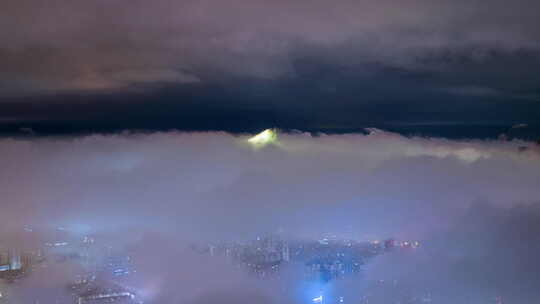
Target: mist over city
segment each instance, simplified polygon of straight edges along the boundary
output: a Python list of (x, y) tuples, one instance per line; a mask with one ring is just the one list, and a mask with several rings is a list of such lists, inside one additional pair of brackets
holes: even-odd
[(504, 1), (428, 0), (218, 0), (4, 0), (0, 5), (0, 304), (459, 304), (540, 304), (540, 2), (531, 0)]
[(2, 248), (15, 248), (27, 260), (23, 275), (4, 271), (3, 293), (17, 303), (71, 303), (76, 292), (68, 288), (79, 280), (94, 280), (96, 285), (115, 284), (127, 289), (143, 303), (295, 303), (310, 302), (326, 292), (328, 300), (358, 303), (421, 303), (431, 301), (437, 303), (494, 303), (498, 297), (512, 299), (512, 303), (528, 303), (537, 297), (538, 215), (540, 146), (533, 142), (518, 140), (453, 140), (413, 137), (372, 129), (367, 134), (317, 135), (297, 132), (287, 133), (271, 130), (259, 138), (221, 132), (94, 135), (74, 138), (5, 139), (1, 140), (2, 160)]

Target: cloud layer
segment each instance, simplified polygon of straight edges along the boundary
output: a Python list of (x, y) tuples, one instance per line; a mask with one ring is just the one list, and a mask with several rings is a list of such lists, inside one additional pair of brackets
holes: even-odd
[[(536, 257), (540, 251), (534, 240), (538, 232), (539, 209), (540, 149), (537, 144), (523, 141), (458, 141), (434, 138), (406, 137), (379, 130), (370, 130), (369, 134), (329, 135), (313, 135), (301, 133), (280, 134), (277, 143), (256, 150), (246, 142), (247, 136), (235, 136), (225, 133), (187, 133), (173, 132), (64, 138), (44, 137), (36, 139), (0, 139), (0, 182), (2, 209), (0, 219), (2, 244), (41, 242), (40, 236), (31, 241), (21, 227), (26, 225), (36, 230), (61, 226), (83, 233), (91, 233), (127, 246), (137, 258), (143, 278), (134, 283), (147, 292), (148, 299), (161, 303), (211, 303), (217, 299), (257, 299), (263, 303), (284, 302), (283, 297), (294, 302), (298, 295), (291, 282), (296, 282), (293, 270), (286, 281), (257, 283), (244, 276), (241, 272), (218, 261), (204, 261), (184, 249), (185, 241), (246, 240), (262, 233), (281, 231), (296, 237), (315, 238), (327, 233), (358, 239), (388, 238), (419, 239), (423, 245), (414, 255), (383, 256), (367, 268), (366, 281), (338, 281), (335, 290), (367, 290), (375, 294), (380, 278), (397, 279), (408, 284), (402, 288), (424, 288), (442, 303), (455, 303), (457, 293), (468, 299), (502, 296), (518, 303), (529, 303), (540, 296), (534, 292), (539, 284), (533, 274), (540, 270)], [(401, 290), (387, 289), (383, 295), (401, 294)], [(61, 286), (65, 282), (60, 279), (46, 283)], [(207, 288), (199, 290), (194, 287), (207, 284)], [(379, 303), (388, 303), (388, 298), (382, 297)]]

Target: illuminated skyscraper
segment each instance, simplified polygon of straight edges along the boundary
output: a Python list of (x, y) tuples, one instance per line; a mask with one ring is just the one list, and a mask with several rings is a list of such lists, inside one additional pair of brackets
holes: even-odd
[(22, 268), (21, 257), (21, 256), (18, 250), (12, 249), (9, 253), (9, 260), (10, 270), (18, 270)]
[(282, 260), (286, 262), (289, 262), (290, 260), (290, 252), (288, 244), (285, 242), (284, 242), (281, 249), (282, 249)]

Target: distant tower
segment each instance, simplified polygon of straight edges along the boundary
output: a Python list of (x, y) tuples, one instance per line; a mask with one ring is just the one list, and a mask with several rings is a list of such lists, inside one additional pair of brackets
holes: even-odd
[(0, 272), (3, 271), (8, 271), (10, 268), (9, 255), (9, 251), (0, 251)]
[(394, 248), (396, 245), (396, 243), (394, 239), (388, 239), (384, 241), (384, 249), (386, 250), (390, 250), (394, 249)]
[(21, 257), (21, 256), (17, 250), (13, 249), (11, 250), (10, 251), (9, 261), (10, 265), (10, 270), (18, 270), (22, 268)]
[(9, 264), (9, 251), (5, 250), (7, 251), (0, 251), (0, 265)]
[(290, 260), (290, 252), (288, 244), (285, 241), (282, 247), (282, 260), (286, 262), (289, 262)]

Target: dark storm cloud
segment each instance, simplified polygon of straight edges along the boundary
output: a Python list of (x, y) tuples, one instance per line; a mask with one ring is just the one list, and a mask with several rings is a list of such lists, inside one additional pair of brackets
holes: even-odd
[[(536, 89), (538, 78), (526, 72), (527, 63), (520, 62), (518, 58), (529, 56), (528, 63), (539, 61), (538, 2), (524, 0), (512, 2), (493, 0), (487, 2), (473, 1), (336, 1), (247, 1), (243, 0), (221, 1), (123, 1), (74, 1), (56, 0), (44, 2), (29, 0), (3, 2), (0, 18), (0, 54), (2, 95), (6, 96), (69, 91), (101, 91), (122, 90), (173, 84), (183, 85), (221, 81), (231, 75), (267, 79), (299, 77), (298, 61), (312, 57), (318, 62), (365, 71), (365, 65), (375, 64), (412, 73), (443, 73), (442, 88), (454, 86), (462, 93), (493, 92), (501, 87), (514, 90), (517, 84), (504, 75), (490, 76), (497, 79), (460, 79), (464, 61), (469, 72), (487, 76), (493, 71), (504, 71), (494, 61), (500, 60), (513, 61), (519, 65), (506, 69), (506, 73), (534, 78), (520, 80), (519, 91)], [(459, 87), (473, 87), (481, 89), (467, 90)]]

